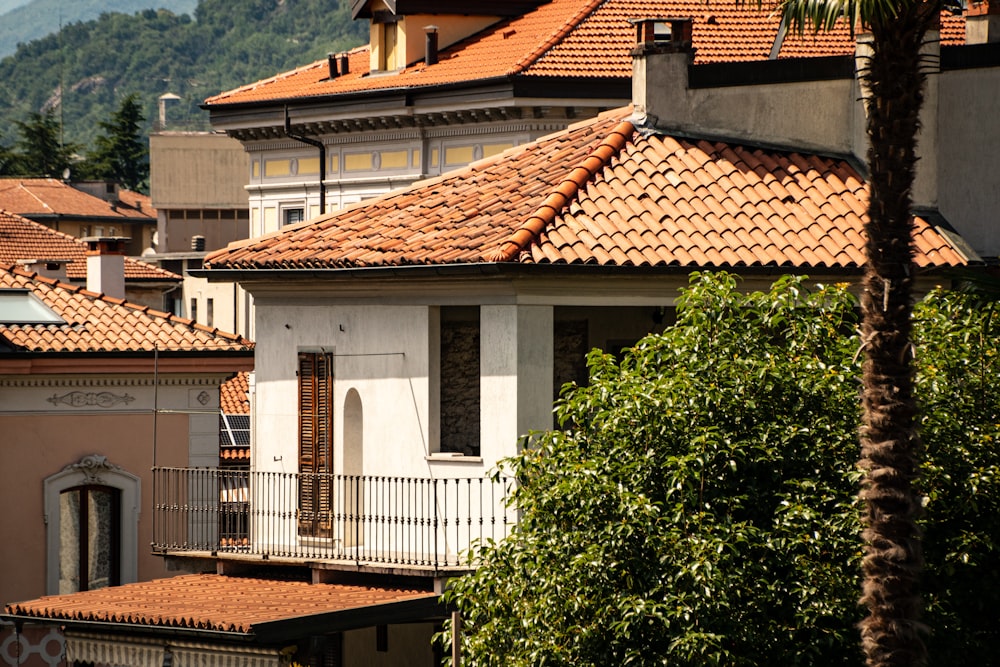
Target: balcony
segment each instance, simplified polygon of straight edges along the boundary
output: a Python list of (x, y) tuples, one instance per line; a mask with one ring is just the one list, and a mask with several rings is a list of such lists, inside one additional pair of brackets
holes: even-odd
[(158, 468), (153, 469), (153, 552), (165, 556), (206, 557), (368, 569), (386, 568), (404, 571), (456, 572), (470, 569), (464, 554), (476, 540), (500, 540), (508, 534), (517, 517), (507, 504), (511, 480), (492, 480), (484, 477), (435, 479), (398, 477), (284, 473), (198, 468)]

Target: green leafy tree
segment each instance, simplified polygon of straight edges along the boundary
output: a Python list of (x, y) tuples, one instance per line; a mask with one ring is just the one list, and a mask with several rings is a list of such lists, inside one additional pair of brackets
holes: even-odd
[(18, 175), (36, 177), (61, 177), (64, 171), (70, 167), (73, 161), (73, 153), (77, 148), (75, 144), (62, 143), (60, 122), (52, 109), (42, 113), (31, 113), (27, 121), (14, 121), (19, 134), (14, 145), (14, 169)]
[(918, 489), (920, 444), (911, 358), (911, 329), (913, 260), (912, 239), (912, 191), (916, 161), (916, 141), (925, 80), (921, 52), (928, 30), (936, 26), (945, 0), (781, 0), (783, 18), (799, 28), (829, 29), (841, 19), (871, 34), (871, 51), (859, 72), (866, 91), (869, 181), (866, 263), (861, 302), (864, 361), (862, 379), (861, 462), (864, 472), (860, 495), (865, 504), (862, 600), (869, 613), (860, 626), (867, 664), (871, 667), (900, 667), (925, 663), (919, 580), (923, 562), (921, 537), (916, 525), (920, 510)]
[(149, 167), (148, 160), (148, 145), (142, 134), (142, 130), (145, 119), (137, 96), (133, 94), (123, 98), (119, 107), (109, 121), (101, 121), (100, 126), (102, 131), (95, 140), (95, 148), (87, 156), (86, 175), (90, 178), (105, 179), (114, 181), (131, 190), (145, 192), (148, 188)]
[[(503, 463), (502, 472), (518, 483), (513, 500), (522, 518), (510, 538), (476, 551), (477, 571), (455, 581), (446, 596), (463, 614), (463, 665), (734, 665), (855, 665), (858, 660), (856, 572), (864, 553), (858, 540), (857, 459), (858, 372), (857, 304), (844, 285), (807, 290), (800, 279), (782, 279), (767, 293), (741, 294), (729, 275), (697, 276), (678, 301), (677, 325), (643, 340), (620, 361), (597, 352), (591, 353), (589, 385), (565, 389), (556, 411), (559, 428), (536, 436), (522, 454)], [(928, 551), (929, 619), (943, 630), (929, 639), (940, 665), (991, 662), (999, 637), (990, 611), (1000, 600), (1000, 447), (1000, 391), (990, 385), (1000, 362), (1000, 342), (991, 334), (992, 321), (960, 294), (936, 295), (919, 306), (917, 331), (927, 450), (925, 528), (935, 547)]]

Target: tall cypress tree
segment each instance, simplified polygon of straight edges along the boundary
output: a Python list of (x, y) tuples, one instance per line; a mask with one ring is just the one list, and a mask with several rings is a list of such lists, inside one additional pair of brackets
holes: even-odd
[(95, 140), (95, 149), (88, 154), (87, 177), (113, 180), (127, 189), (144, 192), (148, 187), (149, 168), (148, 159), (148, 146), (141, 134), (142, 125), (145, 119), (138, 101), (137, 95), (133, 94), (124, 97), (119, 107), (109, 121), (99, 123), (102, 132)]
[(15, 121), (19, 136), (14, 145), (12, 173), (16, 175), (39, 177), (61, 177), (64, 171), (70, 167), (73, 161), (73, 153), (77, 148), (75, 144), (66, 144), (61, 141), (61, 127), (53, 109), (43, 112), (32, 112), (26, 121)]

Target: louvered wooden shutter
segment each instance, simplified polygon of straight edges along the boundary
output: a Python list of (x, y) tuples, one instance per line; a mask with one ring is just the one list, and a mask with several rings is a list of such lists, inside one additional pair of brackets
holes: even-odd
[(299, 394), (299, 534), (326, 538), (331, 535), (333, 506), (332, 499), (333, 446), (332, 411), (332, 355), (319, 353), (300, 353), (298, 358)]

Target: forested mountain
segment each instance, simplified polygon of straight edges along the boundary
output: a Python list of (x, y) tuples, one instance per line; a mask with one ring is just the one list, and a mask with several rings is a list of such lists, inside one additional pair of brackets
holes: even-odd
[(169, 125), (186, 129), (208, 129), (207, 114), (197, 106), (208, 96), (323, 58), (329, 52), (347, 49), (367, 41), (367, 23), (351, 21), (348, 0), (200, 0), (194, 17), (165, 10), (145, 10), (134, 14), (106, 13), (95, 20), (65, 25), (61, 32), (20, 46), (15, 54), (0, 61), (0, 143), (9, 145), (13, 140), (14, 120), (24, 120), (31, 113), (55, 108), (64, 123), (65, 142), (90, 147), (101, 122), (108, 119), (125, 96), (135, 93), (142, 106), (148, 129), (157, 118), (157, 99), (167, 91), (183, 98), (169, 109)]
[(14, 53), (18, 44), (37, 39), (58, 31), (61, 25), (94, 19), (106, 12), (120, 12), (130, 14), (148, 8), (164, 8), (179, 14), (193, 12), (198, 0), (76, 0), (69, 2), (62, 0), (0, 0), (0, 57)]

